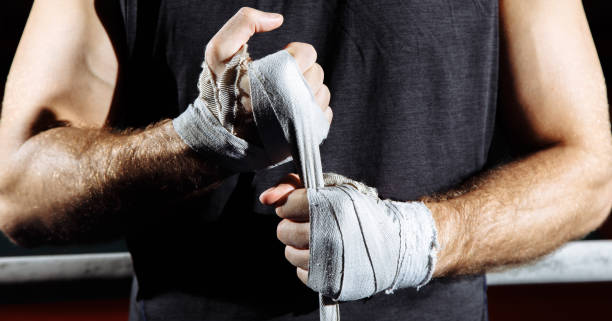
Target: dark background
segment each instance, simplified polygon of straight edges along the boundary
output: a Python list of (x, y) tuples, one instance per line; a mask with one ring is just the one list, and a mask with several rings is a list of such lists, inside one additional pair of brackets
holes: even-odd
[[(129, 280), (105, 281), (72, 282), (56, 284), (35, 284), (0, 287), (0, 320), (127, 320)], [(608, 311), (612, 300), (612, 283), (505, 286), (490, 287), (488, 291), (491, 321), (510, 320), (612, 320)], [(0, 99), (3, 95), (6, 77), (32, 2), (28, 0), (10, 0), (0, 2)], [(606, 78), (612, 77), (612, 39), (609, 34), (612, 29), (611, 15), (612, 1), (586, 0), (583, 3)], [(0, 232), (0, 256), (126, 251), (123, 241), (120, 241), (90, 246), (48, 247), (33, 249), (24, 249), (14, 246)], [(602, 227), (587, 237), (590, 239), (612, 239), (612, 218), (608, 220)], [(612, 86), (608, 86), (609, 97)]]

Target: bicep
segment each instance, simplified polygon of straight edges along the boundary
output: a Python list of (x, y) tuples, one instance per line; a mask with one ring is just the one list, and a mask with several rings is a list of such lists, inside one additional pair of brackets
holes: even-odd
[(608, 107), (604, 79), (585, 15), (580, 1), (536, 0), (532, 1), (512, 0), (502, 1), (500, 2), (501, 36), (501, 80), (500, 100), (506, 123), (520, 144), (524, 144), (534, 148), (558, 144), (575, 144), (584, 145), (595, 141), (608, 141), (609, 132)]
[(62, 1), (38, 0), (33, 6), (13, 61), (7, 82), (0, 126), (0, 140), (4, 148), (17, 147), (38, 132), (55, 124), (64, 123), (79, 127), (102, 127), (108, 114), (116, 82), (118, 63), (109, 38), (96, 13), (93, 0), (76, 0)]

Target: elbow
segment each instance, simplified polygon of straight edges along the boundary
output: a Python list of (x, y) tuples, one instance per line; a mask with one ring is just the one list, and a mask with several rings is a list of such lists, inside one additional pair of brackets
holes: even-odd
[(14, 223), (14, 219), (11, 214), (12, 212), (10, 208), (10, 203), (8, 202), (8, 198), (6, 194), (2, 188), (0, 188), (0, 231), (12, 241), (14, 240), (10, 237), (10, 232)]
[(609, 217), (612, 212), (612, 184), (609, 183), (607, 187), (606, 191), (597, 196), (595, 201), (599, 206), (595, 207), (593, 211), (592, 219), (590, 227), (587, 232), (581, 236), (586, 236), (587, 234), (596, 230), (606, 239), (612, 237), (612, 222), (609, 221)]
[(574, 214), (572, 239), (579, 239), (601, 227), (611, 213), (612, 207), (612, 138), (609, 134), (603, 137), (593, 137), (589, 140), (584, 140), (578, 144), (567, 144), (568, 150), (573, 156), (571, 157), (573, 165), (570, 170), (573, 181), (573, 197), (576, 201), (573, 210)]
[(19, 246), (29, 248), (37, 246), (40, 244), (40, 237), (36, 235), (41, 233), (35, 232), (38, 230), (32, 220), (25, 219), (19, 212), (4, 195), (0, 194), (0, 229), (5, 236), (13, 243)]
[(19, 246), (29, 248), (42, 245), (45, 237), (44, 222), (37, 209), (41, 208), (35, 204), (33, 199), (22, 198), (18, 196), (24, 193), (17, 187), (25, 184), (18, 179), (20, 171), (10, 170), (13, 168), (8, 162), (0, 162), (0, 196), (0, 231), (13, 243)]
[(612, 184), (608, 184), (606, 192), (602, 193), (599, 197), (598, 203), (602, 205), (594, 211), (596, 223), (594, 229), (600, 228), (606, 221), (612, 212)]
[(11, 210), (10, 202), (7, 199), (6, 195), (0, 194), (0, 229), (5, 236), (11, 241), (16, 244), (21, 246), (20, 242), (17, 242), (15, 236), (18, 234), (17, 231), (20, 227), (20, 224), (13, 210)]
[(602, 150), (599, 155), (597, 164), (599, 164), (599, 169), (594, 176), (596, 184), (592, 185), (597, 187), (592, 190), (593, 199), (592, 200), (594, 218), (596, 222), (595, 226), (596, 228), (601, 226), (612, 212), (612, 142), (609, 147)]
[(599, 197), (602, 203), (602, 209), (599, 211), (600, 225), (604, 223), (610, 214), (612, 214), (612, 152), (608, 162), (605, 177), (606, 181), (603, 188), (601, 193), (599, 193)]
[(612, 212), (612, 136), (611, 136), (608, 144), (608, 148), (605, 149), (602, 163), (603, 173), (603, 178), (604, 186), (602, 190), (601, 196), (604, 203), (604, 208), (602, 213), (604, 221)]

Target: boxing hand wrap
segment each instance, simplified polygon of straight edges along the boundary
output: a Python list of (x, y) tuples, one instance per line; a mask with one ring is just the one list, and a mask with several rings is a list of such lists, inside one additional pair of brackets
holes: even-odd
[(379, 199), (374, 189), (346, 178), (338, 179), (339, 174), (331, 179), (337, 185), (308, 190), (311, 225), (309, 274), (308, 285), (314, 290), (336, 300), (345, 301), (365, 298), (382, 291), (390, 293), (399, 288), (424, 286), (431, 279), (435, 266), (438, 247), (435, 223), (430, 210), (421, 202), (401, 202)]
[[(183, 141), (194, 150), (199, 153), (215, 159), (223, 166), (237, 172), (253, 171), (278, 163), (288, 158), (295, 148), (304, 148), (313, 144), (317, 147), (327, 135), (329, 124), (315, 100), (294, 59), (287, 51), (283, 50), (253, 62), (249, 61), (245, 45), (226, 65), (225, 71), (216, 79), (204, 59), (198, 85), (200, 94), (193, 104), (173, 121), (174, 128)], [(251, 103), (254, 114), (245, 113), (240, 103), (241, 96), (245, 96), (239, 85), (240, 79), (248, 74), (249, 80)], [(258, 136), (245, 139), (236, 136), (236, 124), (255, 120)], [(303, 125), (295, 126), (294, 119), (308, 122), (307, 127), (315, 128), (313, 138), (302, 142)], [(263, 146), (252, 142), (261, 140)], [(295, 145), (301, 142), (302, 147)]]
[[(247, 141), (234, 135), (235, 124), (237, 120), (234, 103), (239, 102), (239, 78), (244, 76), (245, 64), (243, 59), (235, 56), (227, 65), (222, 77), (222, 84), (212, 81), (212, 75), (205, 62), (200, 81), (200, 95), (192, 105), (173, 122), (176, 131), (186, 144), (199, 153), (215, 158), (222, 165), (236, 171), (251, 171), (281, 162), (292, 157), (299, 173), (306, 187), (315, 188), (324, 186), (320, 155), (318, 147), (326, 137), (329, 129), (329, 123), (317, 103), (295, 60), (287, 51), (283, 50), (245, 65), (249, 79), (252, 114), (262, 146)], [(325, 321), (339, 321), (338, 305), (320, 296), (320, 320)]]
[(204, 61), (198, 83), (198, 87), (200, 91), (198, 99), (206, 103), (207, 107), (224, 128), (226, 128), (231, 134), (237, 135), (236, 130), (242, 123), (252, 122), (252, 116), (246, 106), (242, 105), (241, 98), (248, 97), (248, 93), (244, 89), (240, 87), (240, 81), (247, 73), (248, 65), (250, 58), (247, 52), (247, 45), (244, 45), (232, 58), (229, 62), (225, 64), (225, 69), (217, 78), (206, 63), (206, 58)]
[(268, 158), (275, 162), (279, 162), (291, 154), (305, 186), (323, 186), (322, 170), (318, 147), (327, 136), (329, 129), (329, 122), (316, 101), (296, 62), (286, 50), (283, 50), (253, 62), (249, 67), (249, 76), (254, 117), (257, 128)]

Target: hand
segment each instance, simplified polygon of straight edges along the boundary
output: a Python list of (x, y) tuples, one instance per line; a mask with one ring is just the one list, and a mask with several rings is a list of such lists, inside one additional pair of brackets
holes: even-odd
[[(246, 7), (243, 7), (219, 30), (206, 46), (206, 61), (215, 75), (221, 74), (225, 69), (225, 65), (248, 41), (255, 33), (271, 31), (279, 27), (283, 21), (282, 15), (274, 13), (269, 13)], [(322, 67), (316, 63), (317, 53), (310, 44), (295, 42), (288, 44), (285, 48), (295, 59), (310, 87), (320, 108), (326, 115), (331, 124), (332, 112), (329, 106), (330, 96), (330, 91), (323, 83), (324, 73)], [(250, 93), (247, 76), (241, 78), (240, 86), (243, 91)], [(248, 113), (251, 109), (250, 99), (240, 100)]]
[[(383, 291), (391, 292), (399, 288), (424, 286), (431, 279), (435, 266), (438, 247), (435, 221), (425, 203), (381, 200), (375, 190), (362, 183), (337, 174), (325, 173), (325, 187), (307, 190), (303, 188), (298, 176), (292, 173), (276, 186), (262, 193), (260, 200), (263, 204), (275, 205), (277, 215), (284, 219), (278, 225), (277, 234), (280, 241), (286, 245), (285, 254), (288, 261), (296, 267), (299, 279), (310, 288), (326, 296), (343, 301), (361, 299)], [(315, 230), (310, 230), (309, 216), (317, 217)], [(313, 266), (308, 266), (312, 258)], [(316, 227), (327, 227), (322, 230)]]
[(294, 174), (290, 174), (277, 185), (263, 192), (260, 196), (260, 200), (263, 204), (275, 206), (277, 215), (284, 219), (278, 224), (277, 231), (277, 237), (285, 246), (285, 257), (296, 269), (298, 278), (306, 285), (308, 280), (309, 248), (310, 229), (309, 216), (309, 209), (307, 193), (298, 175)]
[[(207, 44), (204, 66), (198, 82), (200, 93), (193, 103), (183, 113), (173, 120), (173, 125), (176, 132), (187, 145), (197, 152), (207, 155), (218, 155), (225, 167), (237, 172), (252, 171), (271, 165), (279, 160), (272, 160), (268, 158), (253, 119), (248, 75), (249, 59), (245, 46), (250, 37), (257, 32), (266, 32), (279, 27), (282, 23), (282, 16), (249, 8), (243, 8), (231, 18)], [(285, 49), (292, 56), (311, 90), (315, 103), (307, 102), (308, 108), (321, 108), (329, 123), (333, 113), (329, 107), (330, 95), (328, 88), (323, 83), (323, 70), (316, 62), (316, 52), (312, 46), (304, 43), (291, 43)], [(253, 148), (244, 148), (245, 144), (253, 143)]]

